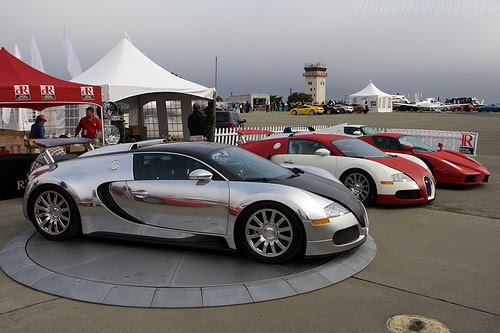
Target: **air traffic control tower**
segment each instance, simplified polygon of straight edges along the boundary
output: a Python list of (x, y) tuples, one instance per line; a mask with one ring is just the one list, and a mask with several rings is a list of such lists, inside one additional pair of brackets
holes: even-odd
[(313, 99), (313, 103), (320, 104), (326, 101), (326, 77), (327, 79), (326, 65), (322, 64), (318, 62), (319, 63), (306, 63), (304, 67), (305, 71), (303, 75), (305, 79), (305, 85), (304, 92), (311, 95)]

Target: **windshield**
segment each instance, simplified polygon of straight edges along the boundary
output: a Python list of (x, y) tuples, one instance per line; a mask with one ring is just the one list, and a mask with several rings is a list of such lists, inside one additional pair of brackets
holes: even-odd
[(371, 127), (367, 126), (362, 126), (361, 129), (362, 133), (365, 135), (375, 134), (379, 132), (378, 131)]
[(414, 151), (427, 152), (434, 152), (437, 150), (430, 146), (416, 138), (417, 137), (409, 136), (402, 136), (398, 138), (398, 140), (402, 146), (409, 146), (413, 147)]
[(217, 166), (227, 171), (240, 180), (256, 180), (277, 179), (282, 179), (291, 177), (295, 174), (287, 169), (277, 164), (250, 152), (237, 147), (228, 146), (210, 152), (209, 157), (215, 164)]
[(335, 140), (331, 141), (331, 144), (341, 151), (343, 155), (348, 157), (369, 158), (385, 158), (389, 156), (377, 148), (365, 142), (358, 139), (343, 139)]

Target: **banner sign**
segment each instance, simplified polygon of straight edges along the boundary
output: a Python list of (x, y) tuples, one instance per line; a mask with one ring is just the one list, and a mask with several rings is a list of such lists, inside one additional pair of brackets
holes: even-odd
[(87, 100), (94, 100), (94, 96), (93, 87), (80, 87), (81, 91), (82, 100), (86, 101)]
[(14, 89), (15, 95), (16, 100), (29, 100), (31, 99), (29, 85), (14, 85)]
[(40, 85), (41, 96), (42, 100), (56, 100), (55, 89), (53, 85)]
[(468, 132), (462, 132), (461, 135), (461, 139), (459, 148), (459, 152), (468, 155), (475, 156), (476, 154), (477, 149), (478, 133)]

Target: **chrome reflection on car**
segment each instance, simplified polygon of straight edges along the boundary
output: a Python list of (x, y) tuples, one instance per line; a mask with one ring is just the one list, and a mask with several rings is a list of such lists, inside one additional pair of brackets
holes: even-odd
[(294, 235), (291, 223), (287, 217), (276, 209), (260, 209), (251, 215), (246, 224), (245, 229), (245, 234), (246, 240), (251, 249), (260, 255), (267, 257), (275, 257), (284, 253), (291, 247)]
[(71, 219), (71, 214), (69, 204), (65, 198), (59, 193), (55, 191), (43, 191), (36, 199), (34, 207), (34, 214), (36, 222), (41, 229), (48, 234), (56, 236), (62, 234), (69, 226)]

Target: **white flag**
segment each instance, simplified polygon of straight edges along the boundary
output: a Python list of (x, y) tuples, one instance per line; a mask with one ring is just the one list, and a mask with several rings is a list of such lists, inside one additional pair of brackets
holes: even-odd
[(32, 37), (31, 52), (30, 50), (31, 56), (31, 66), (45, 73), (45, 71), (40, 54), (39, 49), (35, 40), (34, 36)]
[(67, 27), (65, 26), (64, 32), (63, 36), (62, 47), (66, 54), (67, 64), (67, 68), (72, 78), (76, 77), (82, 73), (82, 71), (79, 59), (75, 50), (72, 43)]
[(17, 59), (22, 60), (21, 54), (18, 46), (16, 42), (15, 44), (15, 54), (14, 54), (16, 58), (19, 58)]

